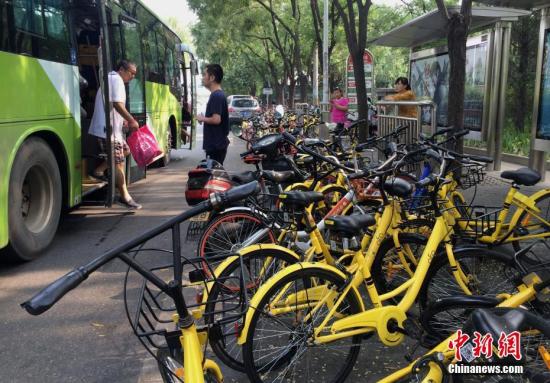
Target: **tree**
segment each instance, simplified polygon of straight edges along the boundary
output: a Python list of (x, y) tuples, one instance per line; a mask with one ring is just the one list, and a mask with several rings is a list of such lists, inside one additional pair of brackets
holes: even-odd
[(529, 16), (523, 17), (512, 25), (510, 57), (510, 66), (507, 97), (507, 115), (511, 120), (517, 132), (523, 132), (525, 128), (526, 119), (531, 118), (535, 77), (537, 48), (538, 40), (536, 37), (539, 33), (540, 11)]
[(190, 30), (187, 28), (181, 25), (178, 20), (174, 17), (169, 17), (166, 21), (168, 25), (178, 36), (182, 41), (184, 43), (188, 44), (192, 44), (192, 40)]
[[(345, 32), (348, 49), (350, 53), (354, 67), (354, 75), (356, 82), (357, 99), (359, 118), (367, 120), (368, 116), (368, 104), (366, 86), (364, 79), (365, 75), (363, 61), (363, 55), (366, 47), (367, 37), (367, 24), (369, 12), (371, 5), (371, 0), (346, 0), (345, 5), (340, 4), (342, 0), (335, 0), (334, 4), (339, 14), (342, 21)], [(368, 133), (366, 129), (362, 129), (359, 133), (361, 141), (365, 141)]]
[[(462, 4), (459, 12), (454, 12), (450, 14), (443, 0), (435, 0), (440, 14), (444, 19), (447, 24), (447, 39), (450, 67), (448, 117), (449, 124), (454, 127), (455, 132), (463, 129), (464, 125), (464, 107), (465, 85), (466, 55), (466, 44), (471, 21), (472, 5), (472, 0), (462, 0)], [(459, 140), (454, 149), (460, 152), (463, 152), (463, 141)]]

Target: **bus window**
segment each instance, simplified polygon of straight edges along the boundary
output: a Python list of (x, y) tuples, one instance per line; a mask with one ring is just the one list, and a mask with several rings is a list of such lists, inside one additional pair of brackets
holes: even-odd
[(135, 62), (138, 67), (138, 71), (134, 79), (129, 84), (129, 112), (133, 114), (140, 114), (145, 112), (145, 103), (143, 87), (143, 75), (144, 71), (142, 59), (141, 44), (141, 36), (138, 24), (132, 21), (121, 19), (122, 30), (123, 34), (123, 56), (127, 59)]
[(20, 30), (40, 36), (45, 37), (44, 24), (44, 14), (41, 0), (13, 0), (13, 10), (15, 27)]

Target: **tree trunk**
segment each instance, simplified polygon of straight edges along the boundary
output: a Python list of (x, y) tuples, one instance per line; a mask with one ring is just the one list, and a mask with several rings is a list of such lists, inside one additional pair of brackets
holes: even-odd
[(525, 127), (525, 118), (527, 113), (531, 111), (527, 109), (528, 100), (527, 87), (523, 81), (529, 77), (528, 74), (529, 51), (530, 47), (529, 40), (530, 40), (529, 29), (530, 19), (527, 17), (521, 19), (517, 22), (518, 32), (520, 34), (517, 55), (518, 53), (518, 62), (517, 73), (515, 77), (519, 80), (517, 84), (512, 84), (513, 87), (516, 87), (517, 93), (517, 98), (513, 102), (514, 104), (512, 118), (515, 127), (518, 132), (523, 132)]
[[(365, 81), (365, 76), (363, 58), (364, 50), (357, 50), (352, 53), (352, 57), (354, 68), (354, 73), (357, 95), (357, 105), (358, 109), (359, 119), (368, 119), (368, 106), (367, 91)], [(362, 142), (366, 141), (368, 134), (368, 129), (359, 129), (359, 140)]]
[(309, 80), (308, 82), (308, 77), (306, 74), (302, 73), (299, 78), (300, 90), (300, 102), (304, 103), (307, 102), (308, 90), (308, 86)]
[(296, 85), (296, 81), (295, 77), (291, 75), (289, 78), (289, 93), (287, 103), (289, 109), (294, 109), (294, 102)]
[[(460, 13), (454, 13), (448, 16), (447, 36), (448, 44), (450, 68), (448, 119), (450, 125), (454, 127), (454, 133), (464, 129), (464, 107), (465, 85), (466, 55), (466, 43), (469, 31), (469, 27), (471, 16), (471, 0), (463, 0)], [(463, 153), (463, 140), (459, 139), (454, 145), (453, 149), (459, 152)], [(438, 1), (438, 7), (442, 13), (446, 13), (446, 9), (441, 1)]]
[(272, 82), (274, 90), (274, 97), (272, 98), (270, 97), (272, 102), (276, 100), (277, 105), (278, 104), (282, 104), (283, 102), (283, 92), (284, 90), (282, 85), (278, 83), (277, 79), (273, 79)]

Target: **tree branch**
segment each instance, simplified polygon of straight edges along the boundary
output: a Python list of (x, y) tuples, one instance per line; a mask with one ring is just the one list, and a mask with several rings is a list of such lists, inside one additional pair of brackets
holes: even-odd
[(272, 17), (280, 23), (284, 29), (286, 29), (289, 34), (293, 36), (293, 32), (284, 22), (277, 14), (272, 8), (272, 1), (270, 0), (270, 5), (265, 4), (262, 0), (254, 0), (263, 7), (270, 13)]
[(444, 2), (444, 0), (435, 0), (436, 3), (440, 14), (445, 20), (446, 21), (448, 22), (450, 19), (449, 15), (448, 10)]

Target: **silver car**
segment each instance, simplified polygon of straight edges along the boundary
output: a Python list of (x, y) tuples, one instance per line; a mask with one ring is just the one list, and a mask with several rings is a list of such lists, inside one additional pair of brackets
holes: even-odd
[(240, 124), (242, 120), (250, 117), (255, 114), (259, 113), (261, 110), (257, 100), (250, 96), (245, 97), (237, 96), (228, 96), (228, 104), (229, 120), (230, 124)]

